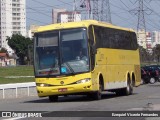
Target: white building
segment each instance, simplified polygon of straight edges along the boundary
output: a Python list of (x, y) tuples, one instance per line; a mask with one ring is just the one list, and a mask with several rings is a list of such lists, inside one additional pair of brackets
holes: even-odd
[(66, 12), (68, 10), (64, 9), (53, 9), (52, 12), (52, 23), (58, 23), (58, 19), (57, 16), (58, 18), (58, 13), (61, 12)]
[(146, 34), (144, 30), (139, 30), (137, 33), (137, 37), (138, 43), (139, 45), (146, 49), (147, 45), (146, 47)]
[(155, 47), (156, 44), (160, 44), (160, 32), (158, 31), (153, 31), (152, 34), (152, 47)]
[(31, 38), (31, 40), (34, 36), (34, 34), (38, 27), (41, 27), (37, 25), (30, 25), (30, 28), (27, 32), (27, 37)]
[(6, 40), (7, 36), (12, 36), (12, 34), (20, 34), (24, 36), (26, 36), (26, 0), (0, 0), (0, 19), (1, 17), (0, 22), (0, 47), (2, 47), (6, 48), (9, 53), (9, 54), (13, 53), (13, 51), (8, 45)]
[(70, 12), (66, 11), (68, 12), (59, 12), (58, 14), (58, 18), (57, 16), (58, 20), (58, 23), (64, 23), (68, 22), (81, 21), (81, 13), (79, 12)]

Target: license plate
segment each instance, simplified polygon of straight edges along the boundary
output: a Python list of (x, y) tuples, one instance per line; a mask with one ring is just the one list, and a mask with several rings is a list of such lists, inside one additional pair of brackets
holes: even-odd
[(67, 88), (62, 88), (58, 89), (58, 92), (66, 92), (67, 90)]

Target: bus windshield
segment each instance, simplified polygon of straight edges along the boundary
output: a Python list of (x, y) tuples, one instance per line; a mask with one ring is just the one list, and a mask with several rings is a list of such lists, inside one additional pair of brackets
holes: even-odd
[(35, 70), (36, 76), (57, 75), (63, 75), (81, 73), (89, 71), (89, 64), (88, 45), (86, 31), (88, 31), (84, 28), (80, 28), (76, 29), (71, 29), (56, 31), (45, 32), (36, 34), (35, 47), (35, 54), (34, 58), (35, 64)]

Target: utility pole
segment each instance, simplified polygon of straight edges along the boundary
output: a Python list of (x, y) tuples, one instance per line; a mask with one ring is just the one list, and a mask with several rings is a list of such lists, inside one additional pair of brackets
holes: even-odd
[(130, 11), (132, 13), (134, 13), (134, 15), (138, 15), (138, 19), (137, 30), (137, 37), (139, 38), (138, 41), (139, 44), (146, 49), (147, 47), (146, 32), (145, 16), (145, 14), (150, 14), (146, 12), (148, 11), (151, 12), (150, 9), (145, 6), (144, 8), (144, 4), (145, 0), (137, 0), (135, 3), (139, 2), (138, 3), (138, 7)]
[(88, 14), (87, 18), (90, 19), (91, 19), (91, 5), (90, 0), (83, 0), (80, 6), (81, 8), (85, 8), (86, 9), (82, 11), (86, 11), (87, 16)]
[(99, 20), (99, 8), (98, 10), (99, 5), (98, 7), (99, 0), (92, 0), (93, 2), (93, 10), (92, 8), (93, 16), (94, 21), (95, 20)]
[(139, 41), (141, 45), (145, 48), (147, 48), (147, 46), (146, 43), (147, 45), (146, 40), (147, 42), (146, 37), (146, 27), (145, 23), (144, 10), (144, 3), (143, 2), (145, 1), (141, 0), (138, 0), (139, 6), (137, 10), (138, 14), (138, 18), (137, 31), (138, 38), (142, 38), (143, 39)]
[(107, 22), (112, 23), (111, 21), (111, 17), (110, 6), (109, 0), (102, 0), (101, 3), (101, 21), (103, 21)]
[(144, 15), (144, 2), (143, 4), (144, 1), (143, 0), (139, 0), (139, 6), (137, 12), (138, 10), (138, 20), (137, 31), (140, 30), (144, 30), (146, 34), (145, 18)]
[(90, 0), (86, 0), (86, 6), (88, 13), (88, 19), (91, 19), (91, 4)]
[[(87, 11), (86, 12), (88, 16), (88, 19), (91, 19), (99, 21), (99, 20), (104, 21), (111, 23), (111, 16), (110, 7), (109, 0), (81, 0), (81, 3), (80, 8), (82, 8), (83, 10), (80, 11)], [(74, 3), (75, 9), (76, 7), (76, 6)], [(74, 0), (74, 1), (75, 4), (76, 1)], [(100, 4), (101, 1), (101, 6)], [(85, 10), (84, 9), (85, 8)]]
[(73, 12), (72, 17), (72, 21), (75, 21), (76, 11), (77, 5), (76, 4), (76, 0), (74, 0), (73, 7)]

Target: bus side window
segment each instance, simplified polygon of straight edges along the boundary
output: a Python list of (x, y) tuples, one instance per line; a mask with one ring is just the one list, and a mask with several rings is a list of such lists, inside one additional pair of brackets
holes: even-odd
[[(93, 30), (92, 26), (89, 26), (89, 31), (88, 29), (89, 34), (89, 38), (90, 42), (89, 40), (90, 47), (91, 46), (95, 45), (94, 39)], [(90, 58), (91, 64), (91, 70), (94, 70), (95, 64), (95, 54), (92, 53), (92, 48), (90, 48), (90, 56), (91, 60)]]

